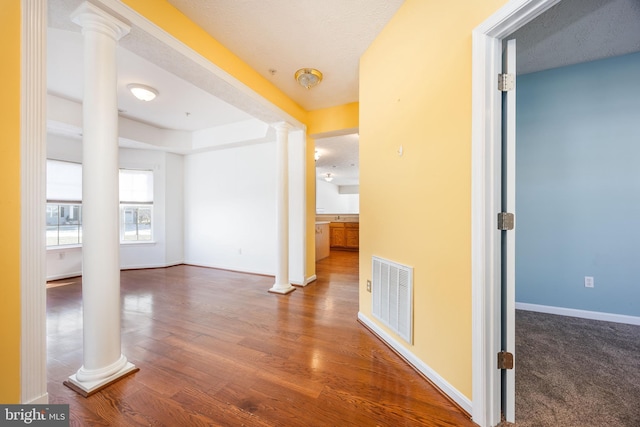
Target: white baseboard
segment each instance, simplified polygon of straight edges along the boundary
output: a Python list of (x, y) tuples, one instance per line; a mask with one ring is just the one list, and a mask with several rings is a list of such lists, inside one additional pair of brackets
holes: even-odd
[(521, 310), (545, 313), (573, 317), (604, 321), (635, 325), (640, 325), (640, 317), (608, 313), (582, 310), (542, 305), (516, 302), (515, 308)]
[(274, 277), (273, 272), (269, 272), (256, 270), (252, 270), (242, 269), (236, 266), (231, 266), (219, 264), (214, 264), (195, 262), (197, 263), (186, 261), (185, 260), (184, 264), (192, 266), (208, 268), (223, 270), (234, 272)]
[(49, 403), (48, 398), (48, 393), (46, 393), (41, 396), (28, 402), (23, 402), (23, 404), (47, 404)]
[(411, 365), (431, 381), (444, 393), (470, 415), (472, 412), (472, 401), (464, 395), (449, 383), (430, 367), (419, 359), (411, 352), (378, 326), (370, 319), (360, 312), (358, 312), (358, 319), (374, 332), (380, 338), (398, 353)]
[[(135, 265), (131, 265), (121, 266), (120, 270), (148, 269), (157, 268), (163, 268), (170, 267), (183, 264), (182, 260), (165, 264), (153, 264)], [(82, 276), (82, 270), (76, 271), (69, 271), (61, 274), (51, 275), (46, 277), (46, 281), (52, 281), (65, 279)]]
[(46, 281), (52, 281), (66, 279), (80, 276), (82, 275), (82, 271), (74, 271), (72, 272), (66, 272), (66, 273), (49, 276), (46, 277)]
[(182, 262), (179, 262), (175, 263), (169, 263), (147, 264), (124, 265), (123, 264), (120, 268), (121, 271), (129, 270), (144, 269), (165, 268), (174, 266), (182, 264)]
[(304, 282), (291, 281), (291, 284), (297, 286), (304, 287), (316, 280), (317, 280), (317, 276), (315, 274), (305, 279)]

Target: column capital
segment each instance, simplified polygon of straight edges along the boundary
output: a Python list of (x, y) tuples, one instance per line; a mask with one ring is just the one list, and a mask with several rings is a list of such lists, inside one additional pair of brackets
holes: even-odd
[(116, 41), (128, 34), (130, 31), (131, 27), (117, 18), (111, 15), (107, 12), (92, 4), (85, 1), (79, 6), (74, 11), (71, 15), (71, 21), (82, 27), (83, 34), (87, 31), (92, 31), (99, 32), (110, 37)]
[(276, 129), (276, 131), (288, 131), (294, 128), (290, 123), (283, 121), (281, 122), (272, 123), (271, 126), (272, 127)]

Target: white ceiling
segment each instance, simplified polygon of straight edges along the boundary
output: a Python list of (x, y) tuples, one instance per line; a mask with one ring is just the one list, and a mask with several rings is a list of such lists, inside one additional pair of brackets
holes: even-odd
[(517, 74), (523, 74), (637, 52), (640, 51), (640, 0), (563, 0), (534, 20), (517, 31), (508, 38), (515, 38), (517, 45)]
[[(312, 110), (358, 101), (358, 69), (360, 56), (401, 5), (403, 0), (167, 0), (305, 109)], [(274, 111), (222, 79), (214, 77), (203, 65), (194, 63), (142, 31), (133, 29), (132, 33), (122, 39), (118, 51), (119, 60), (118, 105), (122, 116), (157, 128), (191, 132), (212, 132), (226, 126), (232, 129), (249, 120), (258, 129), (258, 124), (282, 120)], [(640, 0), (562, 0), (559, 4), (513, 35), (518, 40), (518, 73), (524, 73), (633, 52), (640, 51)], [(49, 0), (48, 89), (50, 94), (79, 103), (82, 98), (82, 38), (77, 27), (68, 18), (82, 0)], [(318, 175), (330, 172), (335, 175), (334, 184), (351, 185), (358, 183), (358, 136), (354, 135), (317, 139), (316, 145), (322, 154), (317, 163)], [(318, 86), (307, 91), (296, 84), (292, 75), (301, 67), (312, 67), (324, 72), (324, 81)], [(135, 100), (126, 90), (126, 85), (133, 82), (147, 84), (161, 92), (155, 101), (147, 103)], [(251, 133), (252, 142), (271, 139), (274, 133), (265, 134), (260, 138)], [(170, 151), (189, 152), (183, 147), (172, 149), (170, 144), (160, 148)], [(159, 149), (151, 144), (132, 144), (138, 146)]]
[[(250, 115), (210, 94), (126, 49), (119, 47), (117, 52), (118, 58), (118, 106), (120, 115), (164, 129), (193, 131), (250, 119)], [(81, 33), (49, 28), (47, 50), (47, 84), (49, 94), (80, 102), (82, 98), (84, 80), (83, 69), (83, 39)], [(139, 83), (151, 86), (158, 90), (159, 96), (152, 102), (141, 101), (132, 96), (126, 86), (130, 83)]]
[[(228, 48), (260, 74), (272, 82), (292, 99), (306, 110), (314, 110), (358, 101), (358, 84), (359, 58), (405, 0), (192, 0), (167, 0), (175, 7)], [(294, 77), (295, 70), (306, 67), (320, 69), (325, 79), (316, 87), (311, 90), (304, 89), (295, 82)], [(273, 75), (268, 70), (277, 70)]]

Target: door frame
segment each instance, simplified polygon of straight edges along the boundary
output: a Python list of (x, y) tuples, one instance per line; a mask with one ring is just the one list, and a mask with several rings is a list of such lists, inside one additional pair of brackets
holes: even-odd
[(472, 31), (472, 198), (471, 202), (472, 216), (472, 374), (472, 419), (481, 426), (495, 426), (500, 422), (501, 400), (501, 387), (500, 372), (496, 366), (496, 359), (501, 343), (501, 296), (499, 286), (501, 278), (500, 233), (496, 226), (496, 218), (501, 206), (501, 94), (498, 90), (498, 76), (502, 68), (502, 40), (559, 2), (561, 0), (512, 0)]

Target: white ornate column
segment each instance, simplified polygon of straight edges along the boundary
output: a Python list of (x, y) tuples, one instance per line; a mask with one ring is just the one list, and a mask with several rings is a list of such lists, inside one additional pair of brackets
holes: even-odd
[(71, 17), (74, 22), (81, 26), (84, 40), (83, 156), (83, 290), (83, 366), (64, 383), (85, 396), (96, 392), (124, 376), (137, 371), (121, 352), (121, 326), (119, 244), (118, 127), (116, 50), (118, 40), (129, 32), (130, 27), (91, 3), (85, 2), (74, 11)]
[(21, 138), (21, 293), (22, 299), (21, 322), (21, 391), (20, 404), (48, 404), (46, 364), (46, 259), (44, 221), (46, 198), (46, 55), (47, 1), (39, 0), (22, 0), (22, 29)]
[(289, 283), (289, 217), (288, 170), (288, 138), (291, 127), (288, 123), (282, 122), (274, 125), (277, 135), (276, 147), (277, 187), (276, 193), (277, 201), (276, 213), (277, 219), (277, 252), (276, 256), (277, 262), (276, 269), (275, 282), (269, 292), (281, 294), (288, 294), (296, 289)]

